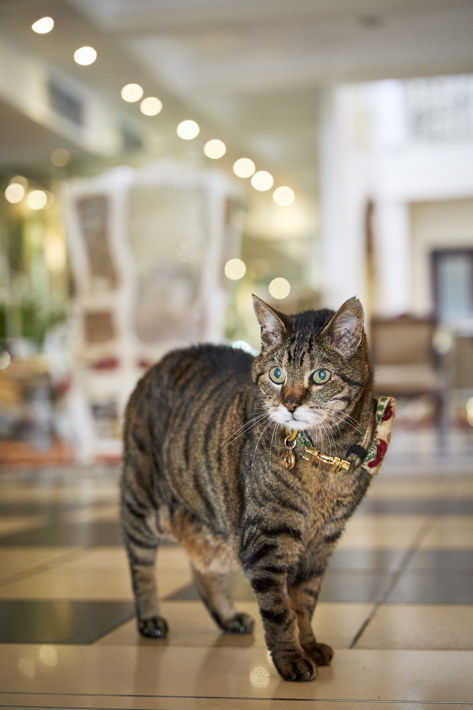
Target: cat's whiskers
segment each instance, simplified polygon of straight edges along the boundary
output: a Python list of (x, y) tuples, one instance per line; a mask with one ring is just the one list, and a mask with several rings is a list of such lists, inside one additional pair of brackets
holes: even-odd
[(272, 418), (267, 425), (264, 427), (262, 431), (255, 447), (254, 456), (253, 454), (252, 467), (251, 466), (252, 470), (254, 465), (257, 449), (262, 437), (273, 421)]
[(347, 418), (338, 416), (335, 412), (330, 412), (330, 416), (335, 418), (336, 419), (341, 423), (339, 424), (345, 424), (351, 428), (356, 431), (363, 437), (365, 432), (361, 431), (358, 427), (354, 426)]
[(333, 437), (331, 442), (330, 436), (331, 437), (330, 429), (327, 427), (325, 423), (321, 422), (321, 426), (323, 430), (325, 438), (329, 447), (329, 455), (331, 456), (333, 455), (332, 450), (332, 445)]
[(224, 446), (220, 449), (219, 454), (221, 454), (229, 445), (233, 443), (244, 434), (248, 433), (251, 429), (256, 427), (261, 421), (270, 416), (267, 412), (255, 416), (247, 422), (223, 442)]
[(270, 445), (270, 467), (272, 464), (272, 448), (275, 432), (279, 429), (279, 425), (278, 422), (275, 422), (275, 426), (273, 428)]

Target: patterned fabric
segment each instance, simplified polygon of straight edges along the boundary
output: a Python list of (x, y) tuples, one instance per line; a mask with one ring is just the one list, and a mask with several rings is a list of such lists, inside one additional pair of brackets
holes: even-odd
[[(350, 473), (360, 465), (372, 475), (377, 475), (382, 464), (391, 439), (391, 433), (395, 412), (394, 408), (396, 400), (392, 397), (382, 397), (373, 401), (374, 414), (362, 440), (356, 443), (368, 452), (362, 460), (359, 455), (352, 453), (345, 458), (350, 464), (349, 470), (341, 473)], [(296, 438), (297, 447), (300, 453), (306, 458), (306, 447), (314, 445), (306, 431), (298, 431)]]
[(374, 416), (375, 422), (374, 433), (371, 444), (368, 449), (367, 454), (362, 463), (363, 468), (373, 475), (377, 475), (382, 464), (388, 447), (391, 440), (391, 432), (395, 414), (394, 404), (396, 400), (392, 397), (382, 397), (379, 398)]

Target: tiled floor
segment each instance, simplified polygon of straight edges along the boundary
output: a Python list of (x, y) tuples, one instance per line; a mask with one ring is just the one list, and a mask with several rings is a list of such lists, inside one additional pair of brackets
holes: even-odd
[(316, 682), (300, 684), (282, 682), (269, 660), (254, 598), (248, 583), (237, 574), (230, 579), (238, 607), (258, 618), (254, 636), (222, 636), (215, 627), (192, 586), (185, 553), (177, 546), (162, 547), (158, 556), (158, 579), (163, 611), (172, 630), (166, 641), (150, 641), (137, 637), (128, 571), (117, 519), (117, 470), (75, 470), (20, 473), (13, 470), (0, 471), (0, 708), (157, 708), (173, 710), (285, 710), (366, 708), (380, 710), (473, 707), (473, 466), (470, 459), (449, 457), (446, 465), (434, 457), (429, 475), (426, 457), (413, 461), (394, 454), (372, 486), (365, 501), (349, 523), (331, 563), (314, 620), (316, 635), (337, 649), (331, 668), (320, 668)]

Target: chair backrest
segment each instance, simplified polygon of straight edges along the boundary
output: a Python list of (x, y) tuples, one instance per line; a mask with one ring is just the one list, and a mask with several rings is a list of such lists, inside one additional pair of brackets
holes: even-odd
[(429, 364), (434, 363), (434, 352), (432, 346), (432, 341), (436, 328), (436, 320), (432, 318), (420, 318), (408, 315), (405, 315), (390, 319), (374, 318), (371, 322), (370, 340), (374, 365)]
[(467, 335), (456, 334), (454, 340), (453, 354), (451, 365), (451, 386), (455, 389), (473, 390), (473, 336)]

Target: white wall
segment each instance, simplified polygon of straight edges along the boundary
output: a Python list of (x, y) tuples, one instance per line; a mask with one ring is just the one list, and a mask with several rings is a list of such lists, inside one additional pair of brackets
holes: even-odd
[(364, 214), (368, 198), (374, 202), (376, 296), (373, 310), (376, 314), (393, 316), (405, 312), (429, 313), (432, 307), (429, 266), (429, 253), (432, 248), (471, 245), (473, 238), (473, 141), (434, 143), (416, 141), (408, 134), (404, 97), (404, 85), (396, 80), (367, 84), (338, 86), (326, 90), (323, 96), (320, 131), (321, 189), (324, 286), (324, 302), (333, 308), (355, 293), (363, 300), (369, 292), (366, 282)]
[(430, 269), (430, 253), (435, 249), (473, 248), (473, 197), (468, 199), (411, 203), (409, 211), (410, 215), (411, 252), (412, 273), (416, 275), (412, 282), (412, 309), (416, 312), (424, 313), (433, 310), (433, 298)]

